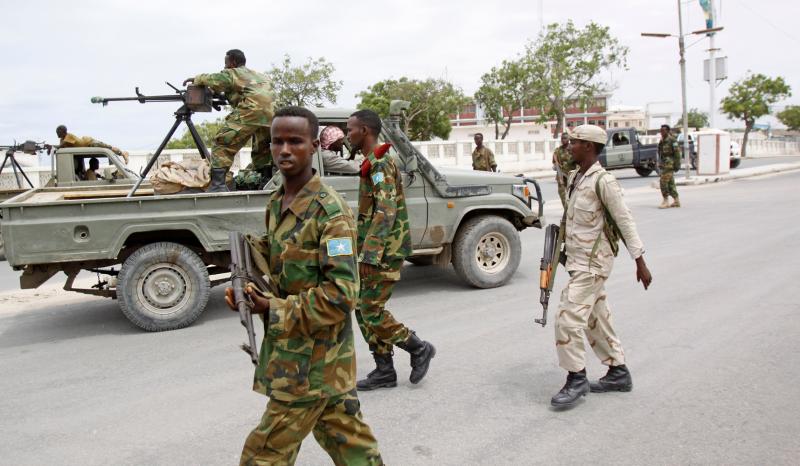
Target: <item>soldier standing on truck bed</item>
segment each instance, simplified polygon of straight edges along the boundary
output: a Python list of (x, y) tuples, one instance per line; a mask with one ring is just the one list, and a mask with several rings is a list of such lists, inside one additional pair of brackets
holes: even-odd
[(358, 391), (397, 386), (397, 375), (393, 365), (393, 346), (397, 346), (410, 353), (411, 367), (410, 381), (414, 384), (420, 382), (427, 372), (431, 360), (436, 352), (432, 344), (417, 337), (415, 333), (394, 318), (384, 305), (390, 298), (395, 284), (399, 281), (404, 260), (412, 251), (408, 217), (400, 173), (391, 157), (387, 154), (389, 143), (377, 147), (377, 138), (381, 134), (382, 124), (380, 118), (374, 111), (364, 109), (353, 113), (347, 123), (348, 137), (354, 151), (360, 151), (365, 158), (361, 165), (357, 224), (358, 230), (358, 258), (361, 283), (359, 307), (356, 314), (360, 329), (372, 352), (377, 367), (366, 378), (357, 382)]
[(475, 133), (474, 140), (476, 147), (472, 154), (472, 165), (474, 170), (479, 171), (484, 171), (497, 172), (497, 165), (492, 151), (483, 145), (483, 133)]
[(558, 189), (558, 193), (562, 203), (562, 207), (566, 209), (566, 185), (570, 172), (576, 168), (576, 164), (572, 159), (571, 153), (569, 151), (569, 145), (570, 137), (568, 133), (564, 132), (561, 136), (561, 146), (557, 147), (553, 153), (552, 161), (556, 170), (556, 178)]
[(273, 166), (269, 148), (269, 127), (272, 119), (274, 103), (272, 88), (266, 75), (247, 68), (245, 55), (241, 50), (233, 49), (227, 52), (224, 59), (225, 68), (221, 72), (208, 74), (200, 74), (195, 77), (186, 79), (183, 84), (192, 82), (196, 85), (203, 85), (218, 93), (224, 93), (232, 109), (225, 122), (215, 136), (212, 148), (211, 173), (211, 183), (207, 192), (228, 192), (225, 181), (236, 154), (247, 142), (253, 139), (252, 156), (252, 164), (246, 169), (258, 172), (265, 181), (272, 177)]
[[(260, 254), (266, 263), (263, 270), (275, 290), (259, 290), (249, 285), (246, 290), (253, 303), (253, 312), (264, 316), (264, 336), (254, 379), (254, 391), (270, 396), (260, 424), (247, 436), (240, 461), (241, 465), (294, 464), (303, 439), (312, 431), (316, 440), (336, 464), (383, 465), (371, 428), (364, 422), (355, 388), (356, 364), (352, 326), (352, 311), (358, 302), (359, 280), (355, 252), (356, 226), (348, 205), (335, 190), (324, 183), (312, 168), (312, 161), (318, 146), (318, 120), (311, 111), (298, 107), (285, 107), (276, 112), (272, 128), (272, 154), (284, 178), (282, 185), (269, 199), (266, 212), (266, 234), (258, 243), (253, 254)], [(227, 288), (225, 300), (231, 309), (237, 310), (232, 288)]]
[[(58, 146), (59, 148), (82, 147), (94, 147), (105, 148), (110, 150), (119, 156), (123, 158), (125, 163), (127, 164), (129, 160), (129, 155), (127, 151), (122, 151), (118, 148), (107, 144), (88, 136), (79, 137), (69, 133), (65, 125), (59, 125), (55, 130), (60, 141)], [(49, 145), (45, 145), (48, 149), (52, 146)]]
[[(659, 164), (660, 172), (660, 188), (663, 199), (662, 203), (658, 208), (681, 207), (674, 178), (674, 171), (680, 167), (681, 159), (681, 153), (676, 137), (671, 134), (669, 125), (664, 124), (660, 128), (661, 139), (658, 145)], [(669, 195), (674, 199), (673, 203), (669, 205)]]
[[(564, 239), (567, 258), (565, 268), (569, 274), (569, 280), (562, 292), (555, 327), (556, 348), (560, 367), (569, 372), (565, 385), (550, 401), (554, 407), (570, 407), (588, 392), (627, 391), (632, 390), (632, 379), (626, 366), (624, 352), (612, 324), (611, 312), (608, 306), (604, 285), (612, 270), (614, 257), (618, 249), (617, 240), (621, 238), (631, 256), (636, 262), (636, 277), (647, 289), (653, 279), (643, 258), (644, 249), (631, 214), (624, 202), (621, 189), (613, 176), (600, 166), (598, 156), (607, 141), (606, 131), (596, 125), (580, 125), (572, 132), (570, 149), (579, 170), (573, 171), (568, 181), (568, 201), (562, 228), (566, 229)], [(586, 377), (584, 335), (588, 337), (590, 345), (602, 364), (609, 366), (607, 374), (595, 383), (589, 383)]]

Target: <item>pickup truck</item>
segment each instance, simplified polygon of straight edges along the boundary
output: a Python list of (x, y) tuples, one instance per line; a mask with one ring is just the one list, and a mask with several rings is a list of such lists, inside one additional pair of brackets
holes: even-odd
[(634, 128), (613, 128), (607, 130), (608, 140), (599, 158), (601, 165), (608, 170), (613, 169), (634, 168), (641, 177), (648, 177), (653, 171), (657, 169), (658, 161), (657, 144), (642, 144)]
[[(137, 326), (150, 332), (188, 327), (205, 309), (211, 287), (228, 281), (229, 253), (228, 232), (233, 229), (261, 236), (265, 232), (264, 213), (268, 197), (281, 181), (278, 173), (261, 191), (162, 195), (148, 194), (126, 198), (127, 190), (118, 190), (114, 184), (88, 187), (49, 187), (31, 190), (0, 205), (7, 260), (14, 270), (21, 271), (20, 284), (22, 289), (37, 288), (60, 271), (66, 274), (65, 290), (117, 299), (125, 316)], [(542, 193), (535, 180), (507, 175), (435, 167), (414, 147), (399, 128), (399, 108), (393, 103), (394, 114), (385, 123), (380, 140), (393, 144), (388, 156), (394, 157), (401, 169), (409, 213), (414, 256), (408, 259), (417, 265), (452, 263), (457, 274), (466, 284), (481, 288), (501, 286), (509, 280), (519, 266), (521, 255), (519, 230), (544, 226)], [(318, 152), (313, 164), (326, 182), (342, 194), (354, 211), (358, 200), (359, 176), (331, 175), (319, 171), (323, 158)], [(345, 126), (351, 110), (313, 109), (323, 125)], [(98, 282), (90, 288), (77, 288), (74, 281), (81, 270), (98, 274)]]
[[(124, 161), (108, 149), (102, 148), (63, 148), (55, 152), (49, 181), (45, 185), (49, 187), (56, 186), (68, 187), (83, 186), (92, 186), (97, 187), (111, 184), (120, 185), (131, 185), (139, 179), (138, 175), (126, 167)], [(0, 189), (0, 203), (4, 202), (28, 191), (28, 188), (18, 188)], [(95, 158), (99, 161), (98, 180), (86, 180), (86, 172), (91, 158)], [(0, 233), (0, 261), (5, 259), (4, 243), (2, 233)], [(4, 170), (2, 174), (8, 173), (13, 177), (11, 170)], [(23, 171), (25, 167), (20, 167)]]

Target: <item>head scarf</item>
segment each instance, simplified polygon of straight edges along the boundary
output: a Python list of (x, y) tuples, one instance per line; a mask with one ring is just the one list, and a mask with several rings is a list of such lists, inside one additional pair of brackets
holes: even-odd
[(320, 135), (320, 143), (323, 150), (329, 150), (330, 146), (337, 141), (344, 138), (344, 133), (339, 127), (331, 125), (324, 128)]

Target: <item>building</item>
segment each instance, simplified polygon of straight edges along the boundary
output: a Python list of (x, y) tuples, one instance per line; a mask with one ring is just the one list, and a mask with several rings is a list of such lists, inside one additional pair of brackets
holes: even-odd
[[(456, 140), (470, 139), (476, 132), (482, 132), (487, 139), (494, 139), (495, 131), (495, 125), (488, 122), (480, 105), (474, 102), (464, 107), (461, 112), (451, 116), (452, 131), (449, 140)], [(507, 139), (545, 139), (553, 137), (556, 126), (556, 121), (541, 123), (537, 122), (541, 113), (540, 108), (521, 108), (512, 113), (512, 122)], [(570, 102), (566, 109), (565, 122), (567, 129), (583, 124), (592, 124), (607, 128), (607, 105), (608, 95), (601, 95), (591, 100), (585, 107), (576, 101)], [(500, 135), (505, 130), (500, 126)]]
[(647, 118), (645, 113), (641, 107), (629, 106), (615, 106), (608, 109), (607, 114), (607, 120), (608, 128), (626, 128), (630, 127), (634, 128), (638, 131), (646, 131), (647, 127)]

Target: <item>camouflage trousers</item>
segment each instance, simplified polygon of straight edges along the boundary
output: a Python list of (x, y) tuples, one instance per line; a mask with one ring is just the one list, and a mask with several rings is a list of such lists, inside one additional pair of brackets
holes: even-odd
[(560, 198), (563, 208), (566, 209), (567, 202), (566, 195), (566, 179), (556, 174), (556, 179), (558, 190), (558, 194)]
[(224, 168), (229, 169), (233, 163), (236, 153), (252, 139), (254, 140), (251, 155), (253, 169), (259, 169), (272, 164), (272, 159), (269, 146), (270, 134), (270, 128), (266, 126), (247, 125), (226, 121), (215, 136), (211, 153), (212, 157), (211, 168)]
[(270, 399), (260, 424), (247, 436), (239, 465), (293, 465), (297, 458), (302, 441), (311, 431), (319, 444), (329, 455), (336, 465), (383, 465), (376, 441), (369, 426), (363, 421), (358, 399), (355, 390), (340, 396), (301, 404), (296, 406)]
[(674, 173), (672, 170), (668, 170), (662, 169), (660, 177), (660, 186), (662, 197), (667, 198), (665, 197), (671, 196), (677, 200), (678, 196), (676, 185), (674, 178)]
[(129, 160), (129, 157), (127, 152), (120, 150), (120, 149), (95, 139), (92, 139), (91, 146), (92, 147), (104, 148), (110, 150), (116, 154), (124, 159), (125, 164), (128, 164)]
[(380, 271), (368, 277), (361, 277), (360, 299), (358, 308), (355, 313), (361, 331), (372, 352), (380, 354), (392, 354), (394, 345), (407, 341), (410, 335), (410, 330), (403, 324), (397, 321), (385, 307), (392, 294), (395, 284), (399, 281), (403, 260), (393, 260), (388, 266), (381, 267)]
[(555, 328), (556, 349), (560, 367), (568, 371), (579, 371), (585, 368), (585, 358), (584, 335), (588, 338), (589, 344), (603, 365), (620, 365), (625, 363), (624, 353), (612, 324), (611, 310), (608, 306), (604, 284), (607, 278), (586, 272), (572, 271), (567, 285), (562, 292)]

